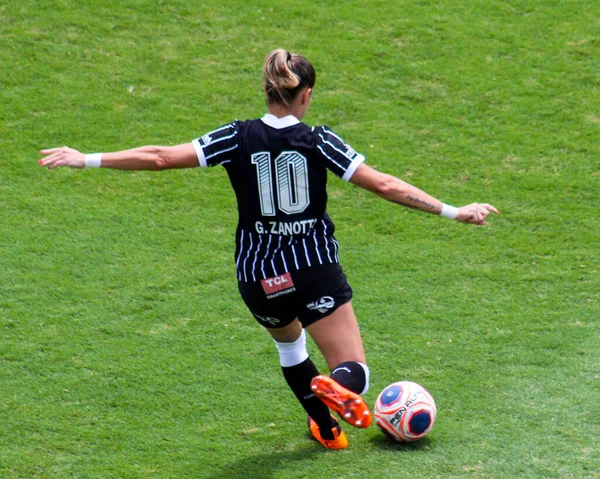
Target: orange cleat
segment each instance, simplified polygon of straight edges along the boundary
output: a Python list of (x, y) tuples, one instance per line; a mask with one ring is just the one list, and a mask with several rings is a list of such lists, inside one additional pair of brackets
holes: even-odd
[(339, 414), (341, 418), (351, 425), (358, 428), (366, 428), (370, 426), (372, 422), (372, 415), (367, 404), (361, 396), (345, 388), (328, 376), (320, 375), (313, 378), (311, 382), (311, 389), (328, 407)]
[(328, 440), (322, 438), (320, 432), (319, 428), (317, 424), (312, 418), (308, 417), (308, 424), (309, 430), (313, 438), (326, 448), (334, 450), (339, 450), (348, 447), (348, 440), (345, 434), (339, 425), (336, 419), (336, 425), (332, 429), (334, 439)]

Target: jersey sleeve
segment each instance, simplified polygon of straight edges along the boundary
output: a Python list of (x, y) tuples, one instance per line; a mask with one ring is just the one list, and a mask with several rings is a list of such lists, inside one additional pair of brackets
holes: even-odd
[(239, 121), (234, 122), (224, 125), (206, 134), (200, 138), (194, 139), (192, 143), (197, 155), (199, 163), (201, 167), (209, 167), (226, 163), (235, 159), (239, 153), (240, 149), (239, 144)]
[(359, 165), (365, 161), (365, 157), (357, 152), (348, 145), (338, 136), (326, 126), (312, 128), (316, 136), (316, 144), (317, 152), (321, 157), (325, 166), (337, 176), (348, 182)]

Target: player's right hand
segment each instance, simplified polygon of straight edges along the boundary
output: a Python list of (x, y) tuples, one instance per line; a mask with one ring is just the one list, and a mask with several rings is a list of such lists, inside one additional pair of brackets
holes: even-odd
[(500, 213), (494, 206), (487, 204), (482, 204), (474, 203), (459, 208), (458, 214), (456, 218), (459, 222), (481, 225), (486, 225), (486, 219), (490, 211), (496, 214)]
[(77, 150), (64, 146), (64, 147), (48, 149), (39, 151), (41, 155), (49, 155), (39, 161), (40, 166), (52, 169), (62, 166), (67, 166), (73, 168), (85, 168), (85, 155)]

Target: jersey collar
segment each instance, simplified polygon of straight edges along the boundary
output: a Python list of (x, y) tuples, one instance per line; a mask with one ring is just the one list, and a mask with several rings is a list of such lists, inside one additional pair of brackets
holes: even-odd
[(296, 125), (301, 122), (295, 116), (291, 115), (286, 116), (281, 118), (279, 118), (272, 114), (267, 113), (261, 119), (265, 124), (269, 126), (277, 129), (281, 129)]

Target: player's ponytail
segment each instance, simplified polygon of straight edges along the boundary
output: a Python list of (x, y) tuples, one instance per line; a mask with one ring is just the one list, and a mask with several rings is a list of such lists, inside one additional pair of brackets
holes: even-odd
[(277, 103), (289, 106), (300, 90), (306, 87), (310, 88), (314, 87), (316, 77), (314, 68), (306, 58), (300, 55), (290, 53), (283, 49), (277, 49), (272, 52), (266, 57), (263, 71), (265, 84), (264, 88), (269, 103)]

